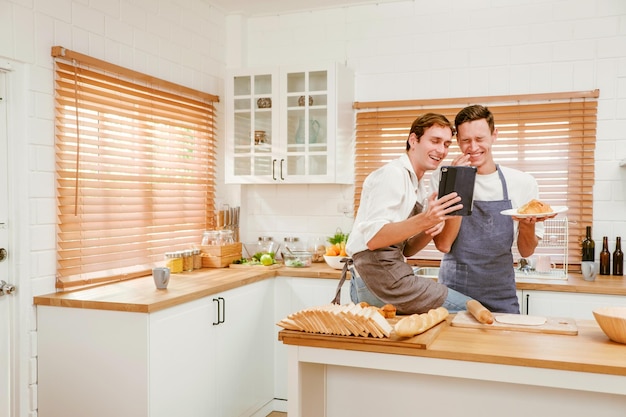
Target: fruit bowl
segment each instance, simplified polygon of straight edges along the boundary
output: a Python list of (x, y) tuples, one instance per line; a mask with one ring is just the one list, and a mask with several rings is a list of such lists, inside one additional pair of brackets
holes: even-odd
[(343, 269), (344, 263), (340, 261), (347, 257), (343, 256), (332, 256), (324, 255), (324, 258), (327, 264), (331, 267), (335, 269)]
[(626, 344), (626, 307), (601, 307), (593, 311), (593, 314), (598, 324), (604, 333), (612, 340), (619, 343)]

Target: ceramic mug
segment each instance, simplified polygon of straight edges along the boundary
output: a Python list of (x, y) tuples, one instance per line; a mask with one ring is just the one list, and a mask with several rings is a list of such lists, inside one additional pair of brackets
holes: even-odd
[(556, 268), (556, 264), (552, 262), (550, 256), (544, 255), (540, 255), (536, 257), (535, 262), (535, 270), (540, 273), (549, 273), (554, 268)]
[(594, 281), (597, 273), (596, 268), (596, 263), (593, 261), (582, 261), (581, 264), (581, 270), (584, 280), (589, 281)]
[(170, 276), (170, 269), (167, 267), (155, 267), (152, 271), (152, 275), (157, 289), (166, 289), (168, 285)]

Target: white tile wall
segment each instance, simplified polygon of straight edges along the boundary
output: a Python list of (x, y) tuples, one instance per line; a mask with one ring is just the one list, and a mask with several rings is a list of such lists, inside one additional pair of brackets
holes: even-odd
[[(226, 17), (207, 0), (0, 0), (0, 60), (10, 60), (19, 73), (11, 76), (16, 82), (10, 129), (16, 153), (15, 172), (11, 172), (19, 207), (15, 228), (18, 233), (21, 313), (20, 380), (18, 409), (20, 416), (36, 415), (35, 347), (27, 342), (36, 340), (32, 295), (53, 291), (55, 270), (54, 238), (53, 83), (50, 46), (59, 45), (187, 86), (223, 96), (225, 66), (258, 66), (303, 64), (319, 61), (345, 61), (356, 73), (356, 100), (360, 101), (534, 93), (600, 89), (598, 137), (594, 214), (594, 237), (626, 235), (626, 168), (618, 168), (618, 162), (626, 157), (626, 4), (623, 0), (520, 0), (503, 2), (452, 0), (443, 1), (417, 0), (256, 18)], [(312, 236), (332, 234), (338, 226), (348, 232), (352, 221), (336, 208), (352, 198), (352, 187), (335, 185), (219, 187), (219, 200), (242, 206), (244, 240), (270, 233), (280, 240), (286, 235)], [(224, 178), (220, 168), (218, 179)]]
[[(246, 60), (250, 66), (289, 65), (301, 62), (334, 60), (347, 63), (356, 73), (356, 101), (458, 97), (591, 90), (599, 88), (600, 94), (593, 234), (597, 241), (606, 234), (613, 246), (615, 235), (626, 235), (626, 168), (617, 166), (626, 154), (626, 2), (619, 0), (602, 0), (597, 3), (580, 0), (538, 2), (531, 0), (500, 3), (457, 0), (438, 2), (416, 0), (248, 19)], [(301, 230), (310, 215), (305, 209), (301, 215), (290, 213), (288, 206), (274, 205), (281, 219), (274, 232), (278, 235), (289, 221), (292, 230)], [(258, 195), (248, 187), (243, 189), (243, 200), (254, 193), (258, 205), (264, 205), (263, 198), (276, 200), (297, 194), (302, 203), (311, 198), (306, 191), (279, 187), (270, 195)], [(319, 213), (319, 228), (330, 234), (335, 223), (346, 225), (341, 215), (330, 212), (325, 216)], [(341, 193), (350, 196), (350, 191), (338, 186), (321, 186), (329, 197)], [(265, 214), (250, 212), (248, 222), (255, 225)], [(251, 228), (244, 233), (252, 239), (256, 236)], [(309, 201), (304, 207), (315, 207), (315, 201)]]

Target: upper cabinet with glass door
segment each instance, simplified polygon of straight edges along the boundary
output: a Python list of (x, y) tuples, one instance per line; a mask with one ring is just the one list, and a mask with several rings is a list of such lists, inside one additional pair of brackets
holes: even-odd
[[(354, 97), (354, 80), (352, 72), (340, 65), (314, 69), (278, 69), (278, 80), (274, 74), (252, 75), (250, 71), (232, 75), (232, 96), (227, 90), (227, 100), (232, 102), (226, 109), (232, 116), (227, 127), (226, 182), (233, 183), (340, 183), (349, 184), (353, 182), (353, 158), (354, 112), (352, 108)], [(259, 86), (269, 78), (271, 82), (263, 83), (272, 86), (271, 93)], [(271, 99), (271, 108), (268, 103), (267, 98)]]

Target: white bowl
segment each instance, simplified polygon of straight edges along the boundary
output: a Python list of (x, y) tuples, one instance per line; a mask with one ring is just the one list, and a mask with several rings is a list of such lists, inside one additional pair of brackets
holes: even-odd
[(612, 340), (619, 343), (626, 344), (626, 307), (601, 307), (593, 311), (593, 314), (600, 327), (607, 336)]
[(324, 255), (324, 258), (327, 264), (331, 267), (335, 269), (343, 269), (344, 263), (340, 261), (347, 257), (343, 256), (330, 256)]

